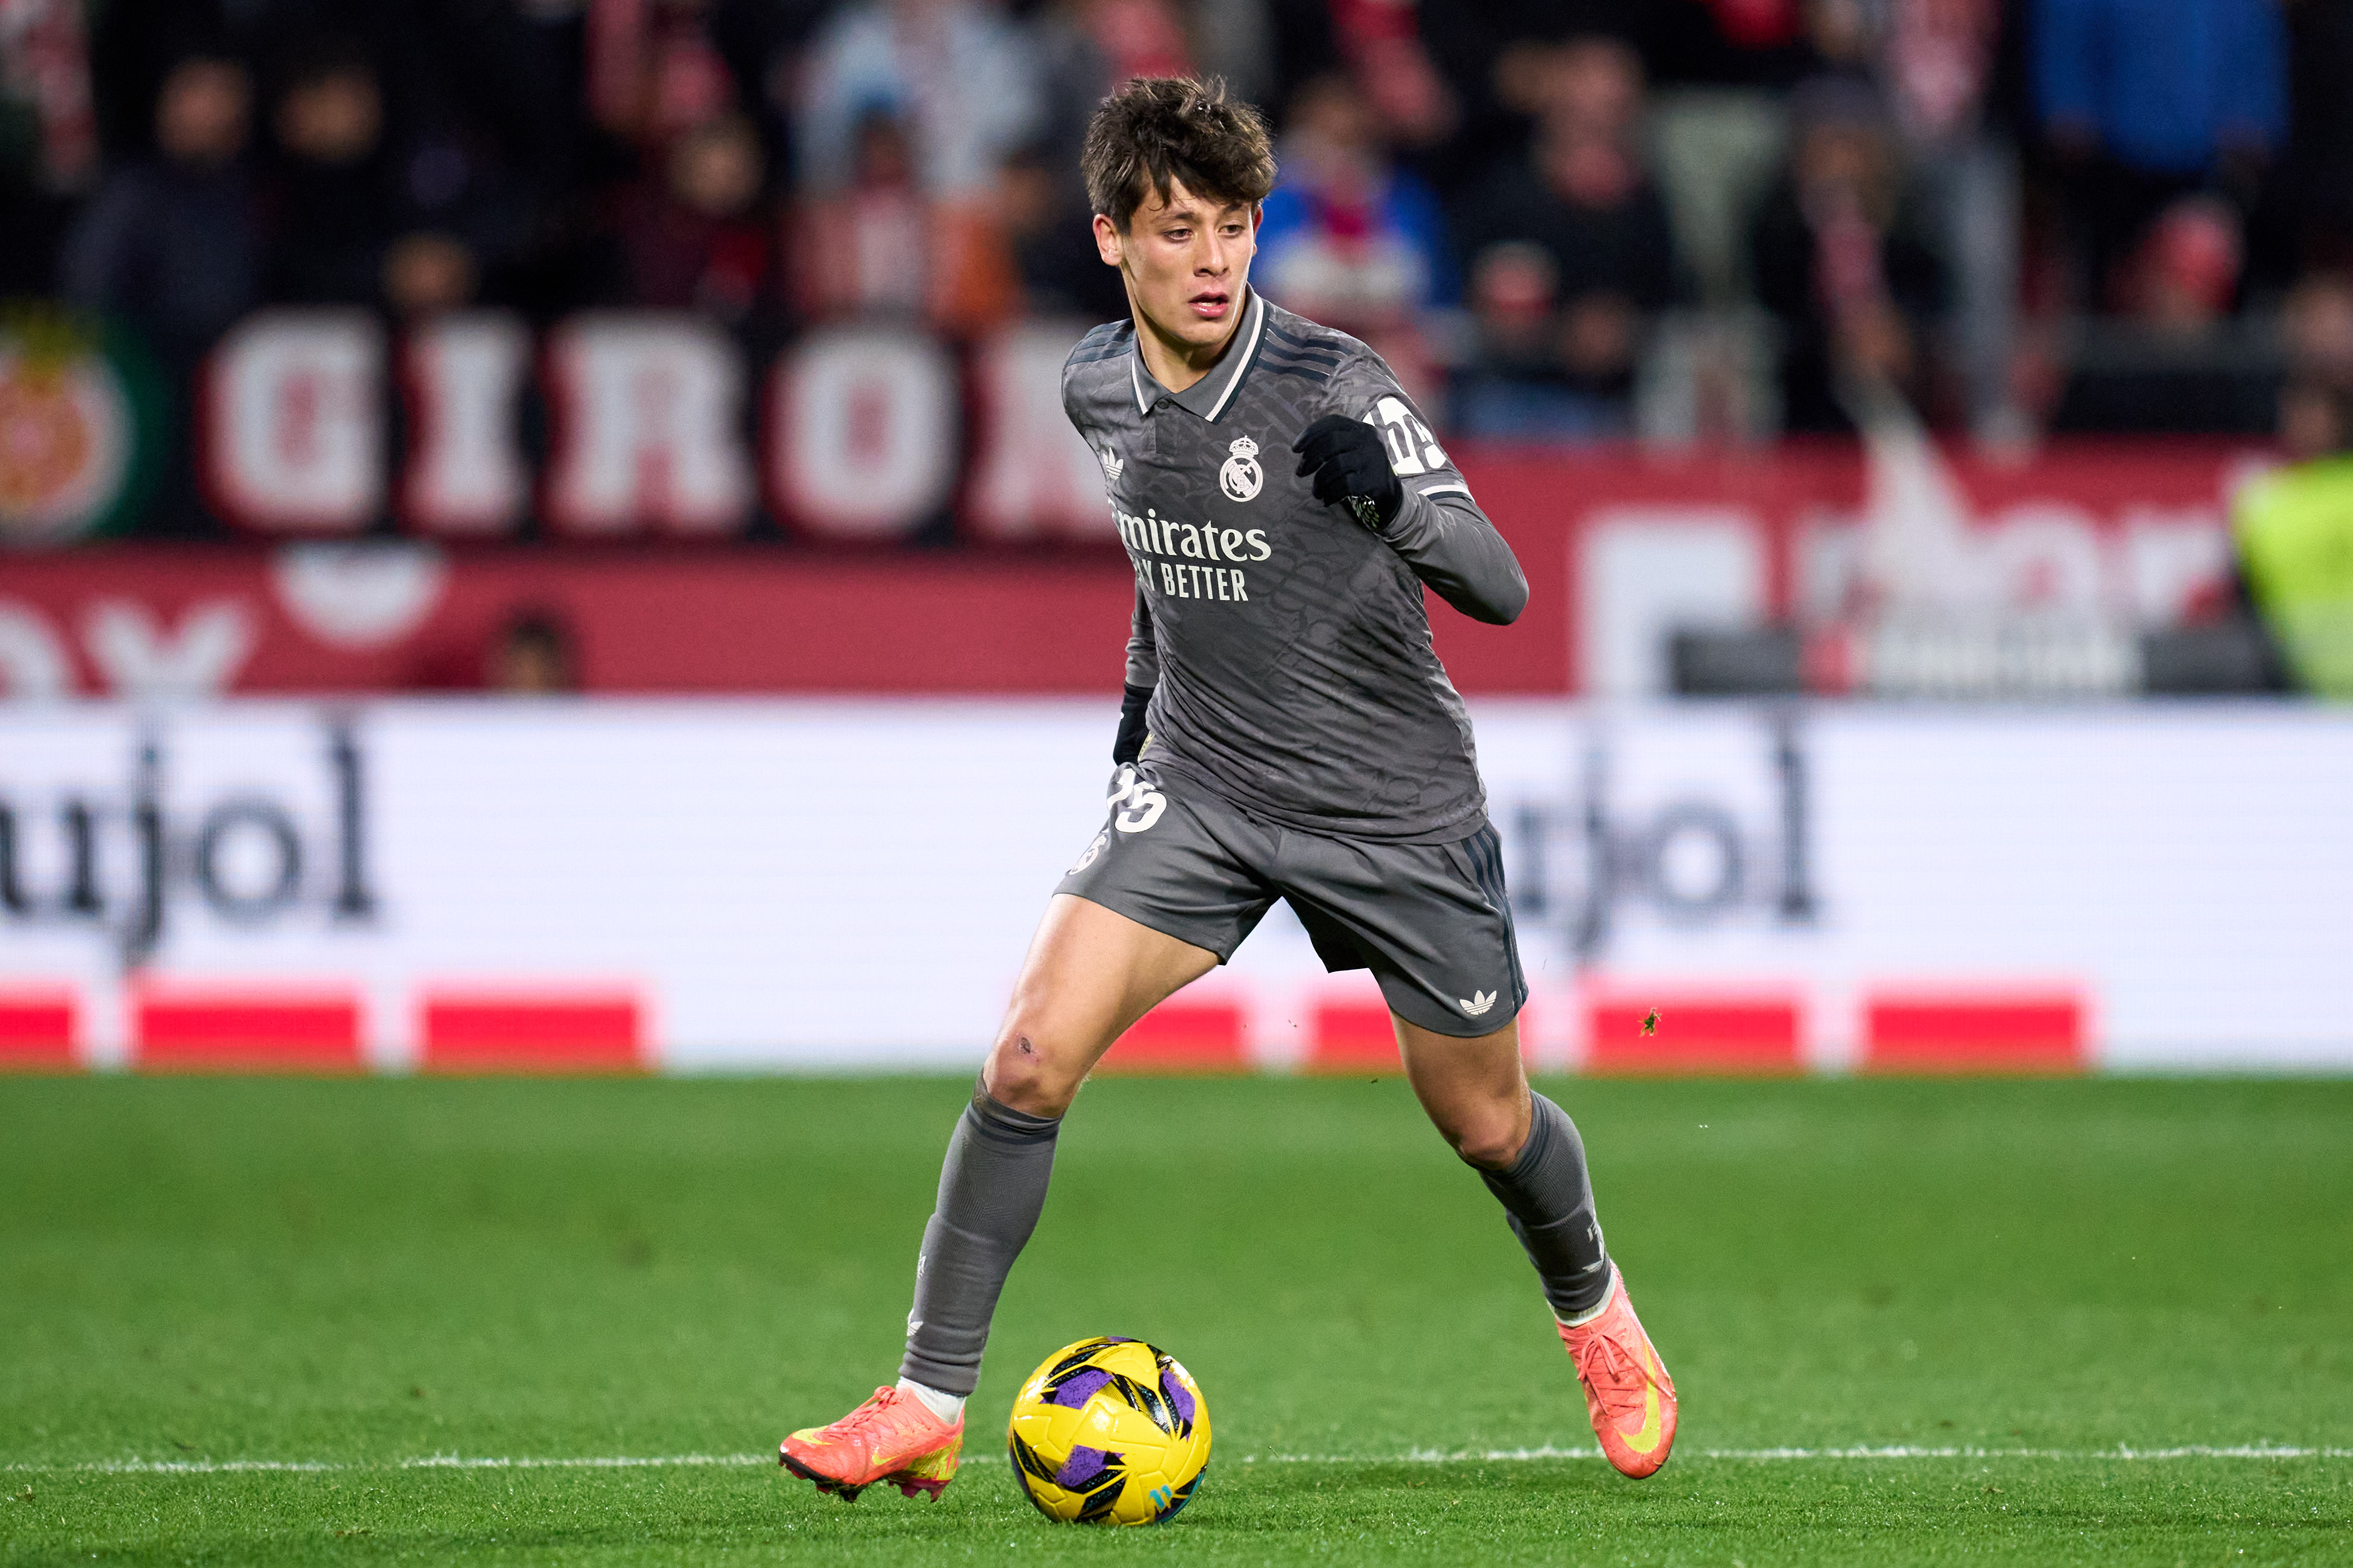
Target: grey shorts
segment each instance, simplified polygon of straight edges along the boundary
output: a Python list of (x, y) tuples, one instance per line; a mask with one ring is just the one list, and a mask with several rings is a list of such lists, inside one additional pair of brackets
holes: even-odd
[(1279, 898), (1291, 903), (1328, 971), (1370, 968), (1390, 1009), (1412, 1023), (1439, 1034), (1469, 1037), (1490, 1034), (1513, 1020), (1527, 998), (1505, 889), (1498, 837), (1491, 825), (1457, 842), (1425, 845), (1390, 844), (1317, 835), (1276, 826), (1245, 816), (1189, 780), (1147, 763), (1121, 769), (1113, 784), (1108, 819), (1058, 888), (1208, 951), (1224, 963)]

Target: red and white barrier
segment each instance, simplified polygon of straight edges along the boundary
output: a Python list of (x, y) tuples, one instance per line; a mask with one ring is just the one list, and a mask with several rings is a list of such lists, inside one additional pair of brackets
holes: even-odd
[[(0, 1067), (459, 1072), (751, 1068), (849, 1070), (971, 1066), (988, 1040), (1034, 922), (1061, 870), (1096, 828), (1112, 712), (1105, 701), (458, 702), (326, 706), (260, 701), (156, 712), (73, 705), (0, 710)], [(1537, 1066), (1632, 1073), (2353, 1068), (2353, 839), (2339, 830), (2353, 784), (2353, 716), (2280, 706), (1999, 710), (1584, 707), (1554, 701), (1481, 701), (1473, 710), (1533, 994), (1523, 1035)], [(1236, 958), (1137, 1026), (1107, 1065), (1149, 1070), (1383, 1070), (1395, 1064), (1386, 1014), (1366, 975), (1325, 976), (1297, 923), (1278, 908)]]
[[(1008, 447), (967, 496), (972, 545), (955, 551), (839, 551), (664, 542), (529, 547), (383, 542), (67, 552), (11, 561), (0, 591), (0, 695), (269, 694), (480, 689), (504, 625), (525, 611), (570, 626), (585, 689), (600, 693), (1064, 694), (1115, 689), (1133, 601), (1133, 572), (1113, 537), (1092, 458), (1055, 447), (1041, 411), (988, 426)], [(1436, 643), (1460, 689), (1472, 694), (1643, 697), (1664, 687), (1664, 635), (1681, 626), (1742, 626), (1778, 617), (1830, 629), (1862, 592), (1858, 562), (1885, 459), (1835, 443), (1727, 459), (1452, 449), (1533, 585), (1528, 611), (1510, 628), (1476, 626), (1432, 601)], [(1933, 490), (1953, 568), (1978, 612), (2111, 631), (2174, 624), (2221, 603), (2227, 589), (2226, 500), (2246, 454), (2215, 445), (2059, 447), (2015, 468), (1956, 459)], [(868, 500), (936, 513), (951, 485), (939, 405), (925, 416), (886, 396), (934, 349), (911, 339), (899, 359), (860, 363), (841, 342), (814, 338), (777, 372), (786, 394), (804, 369), (828, 388), (829, 422), (803, 430), (789, 395), (773, 405), (766, 484), (778, 507), (839, 541), (878, 539)], [(737, 503), (740, 451), (715, 437), (692, 443), (611, 389), (565, 417), (551, 493), (568, 531), (699, 532)], [(411, 388), (426, 455), (403, 482), (406, 505), (438, 508), (450, 536), (482, 539), (527, 479), (495, 445), (443, 430), (448, 391)], [(710, 353), (667, 340), (582, 357), (638, 363), (654, 384), (718, 374)], [(297, 447), (320, 464), (358, 448), (314, 428), (343, 395), (296, 397), (313, 416)], [(509, 352), (452, 336), (427, 358), (463, 363)], [(287, 505), (335, 486), (287, 479)]]

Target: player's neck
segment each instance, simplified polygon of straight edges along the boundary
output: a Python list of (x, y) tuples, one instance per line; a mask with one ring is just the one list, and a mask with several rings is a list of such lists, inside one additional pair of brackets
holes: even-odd
[(1194, 345), (1162, 331), (1131, 296), (1131, 308), (1145, 370), (1166, 390), (1180, 394), (1209, 374), (1231, 348), (1249, 307), (1250, 297), (1246, 286), (1221, 338), (1212, 345)]

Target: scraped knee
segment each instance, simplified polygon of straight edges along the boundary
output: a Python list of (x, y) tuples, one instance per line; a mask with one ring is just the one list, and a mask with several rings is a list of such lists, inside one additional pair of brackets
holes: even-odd
[(983, 1083), (990, 1096), (1001, 1104), (1035, 1116), (1060, 1117), (1067, 1111), (1085, 1074), (1082, 1064), (1074, 1069), (1041, 1044), (1038, 1032), (1027, 1020), (1015, 1019), (1001, 1029), (983, 1068)]

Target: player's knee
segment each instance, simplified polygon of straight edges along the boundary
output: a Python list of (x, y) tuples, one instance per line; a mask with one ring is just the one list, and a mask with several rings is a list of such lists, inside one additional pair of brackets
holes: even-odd
[(1525, 1143), (1527, 1131), (1508, 1105), (1482, 1109), (1440, 1124), (1440, 1130), (1461, 1160), (1474, 1166), (1489, 1170), (1505, 1170), (1515, 1163)]
[(989, 1095), (1000, 1103), (1030, 1115), (1058, 1117), (1063, 1114), (1075, 1096), (1082, 1075), (1069, 1072), (1039, 1045), (1033, 1031), (1012, 1024), (1000, 1033), (984, 1067), (983, 1080)]

